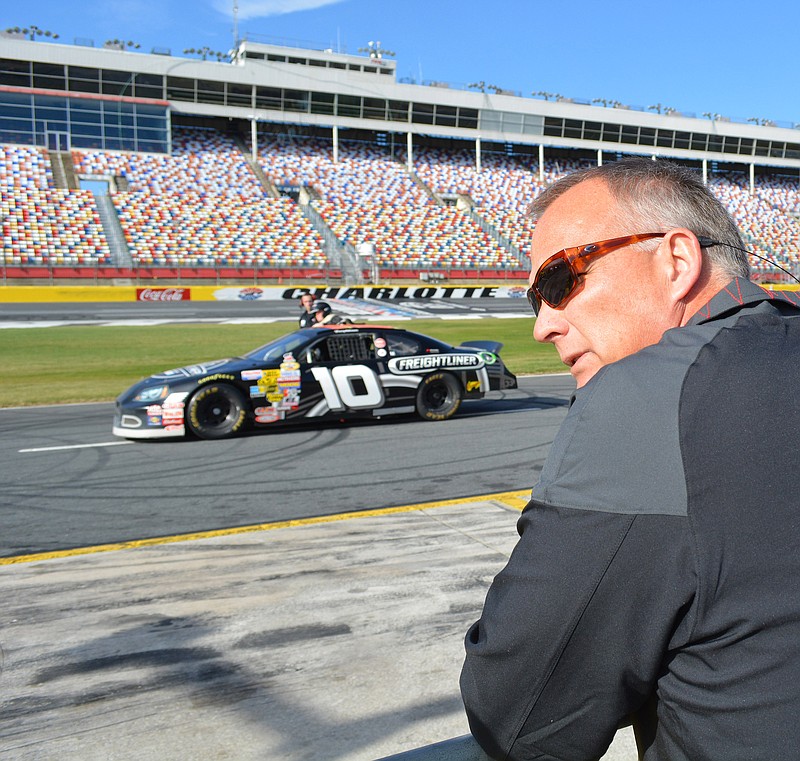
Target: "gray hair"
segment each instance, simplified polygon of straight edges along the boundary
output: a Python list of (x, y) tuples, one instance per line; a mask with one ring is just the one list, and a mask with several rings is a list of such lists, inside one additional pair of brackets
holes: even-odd
[(633, 232), (664, 231), (678, 227), (688, 228), (699, 237), (706, 237), (721, 244), (703, 248), (709, 263), (731, 276), (749, 278), (750, 266), (739, 229), (728, 211), (706, 186), (696, 172), (668, 161), (647, 159), (642, 157), (629, 157), (615, 162), (577, 171), (562, 178), (546, 189), (529, 205), (528, 214), (538, 219), (554, 201), (573, 187), (587, 180), (596, 179), (603, 181), (618, 204), (620, 217), (640, 228)]

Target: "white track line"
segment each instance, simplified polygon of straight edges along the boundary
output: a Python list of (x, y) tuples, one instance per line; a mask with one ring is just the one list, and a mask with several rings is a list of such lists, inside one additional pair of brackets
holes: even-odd
[(17, 451), (20, 453), (32, 453), (49, 451), (66, 450), (101, 447), (107, 447), (132, 444), (134, 442), (128, 441), (115, 441), (113, 442), (106, 442), (87, 444), (69, 445), (23, 449)]

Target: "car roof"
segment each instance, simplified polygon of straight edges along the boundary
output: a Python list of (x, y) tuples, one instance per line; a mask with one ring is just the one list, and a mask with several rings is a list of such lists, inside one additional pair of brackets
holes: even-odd
[(345, 324), (323, 325), (313, 329), (323, 329), (337, 331), (335, 330), (358, 329), (365, 329), (372, 330), (376, 329), (385, 330), (405, 330), (402, 328), (397, 328), (393, 326), (372, 324), (370, 323), (366, 323), (362, 324)]

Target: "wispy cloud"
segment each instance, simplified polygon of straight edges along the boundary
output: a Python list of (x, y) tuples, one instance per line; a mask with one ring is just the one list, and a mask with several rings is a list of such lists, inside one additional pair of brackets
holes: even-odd
[[(238, 0), (238, 19), (245, 20), (255, 18), (290, 14), (302, 11), (313, 10), (318, 8), (342, 2), (345, 0)], [(214, 0), (214, 7), (222, 13), (229, 15), (232, 11), (232, 0)]]

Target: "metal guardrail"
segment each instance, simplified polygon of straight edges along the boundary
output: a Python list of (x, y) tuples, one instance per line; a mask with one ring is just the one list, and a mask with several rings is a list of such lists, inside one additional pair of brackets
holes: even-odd
[(472, 735), (465, 735), (440, 742), (382, 758), (376, 761), (493, 761), (482, 749)]

